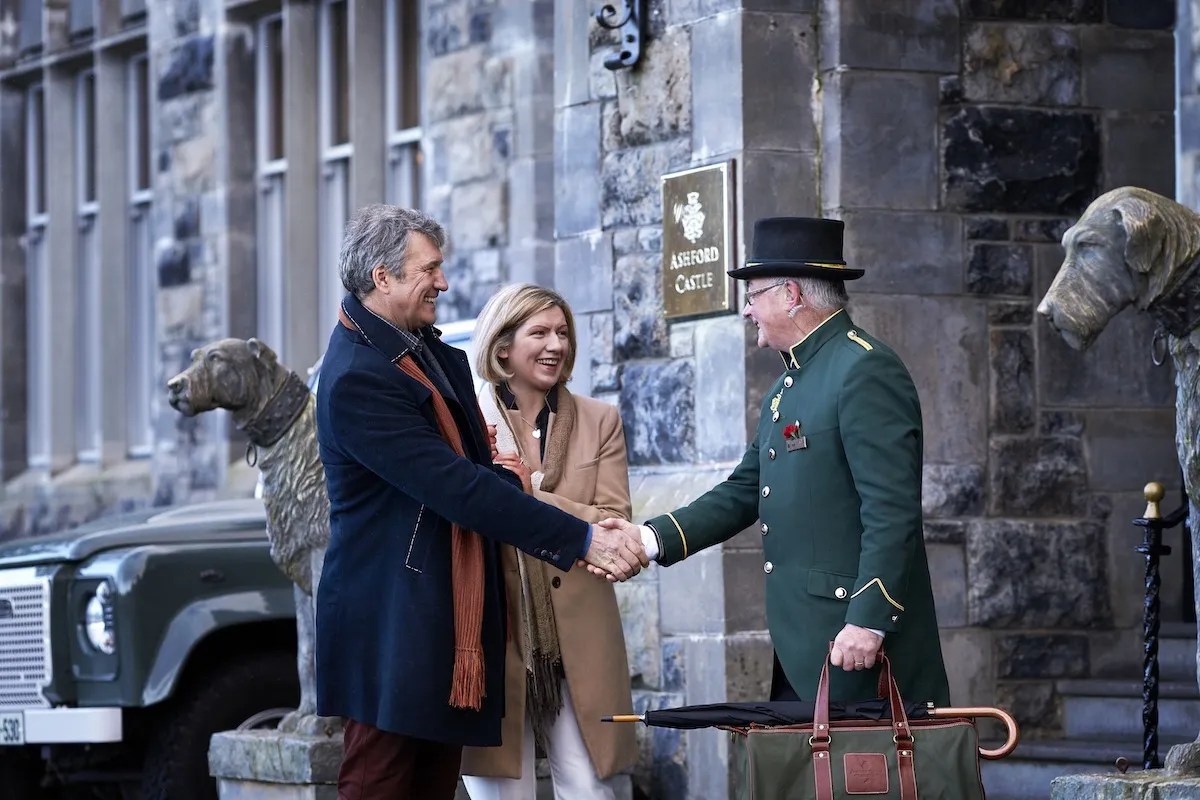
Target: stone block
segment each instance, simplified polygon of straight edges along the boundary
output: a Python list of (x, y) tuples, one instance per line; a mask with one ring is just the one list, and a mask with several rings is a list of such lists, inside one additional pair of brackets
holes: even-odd
[(1083, 413), (1060, 410), (1042, 411), (1040, 416), (1039, 427), (1039, 434), (1052, 436), (1059, 435), (1077, 436), (1083, 433), (1085, 417)]
[(996, 705), (1008, 711), (1019, 721), (1023, 731), (1027, 734), (1034, 731), (1046, 732), (1058, 729), (1061, 724), (1061, 711), (1053, 685), (1048, 682), (1020, 682), (1002, 681), (997, 684), (996, 693)]
[(1046, 243), (1057, 244), (1061, 242), (1062, 237), (1074, 221), (1073, 219), (1053, 218), (1030, 218), (1014, 220), (1014, 239), (1018, 241), (1037, 243)]
[(995, 679), (990, 632), (967, 628), (940, 631), (942, 653), (949, 679), (951, 703), (958, 706), (989, 705), (994, 704)]
[(952, 72), (958, 69), (959, 23), (959, 4), (953, 0), (898, 0), (881, 4), (872, 0), (821, 0), (821, 67), (823, 71), (841, 67), (940, 72)]
[(1095, 491), (1140, 491), (1144, 484), (1152, 480), (1168, 483), (1176, 481), (1179, 469), (1174, 445), (1175, 427), (1175, 411), (1167, 406), (1159, 409), (1098, 409), (1082, 412), (1087, 422), (1084, 437), (1090, 488)]
[(989, 514), (999, 516), (1037, 517), (1042, 516), (1079, 516), (1087, 513), (1087, 475), (1082, 443), (1076, 437), (1057, 436), (1036, 438), (1012, 437), (993, 437), (990, 442), (989, 485)]
[(1108, 623), (1111, 616), (1108, 597), (1103, 527), (1096, 522), (1040, 522), (991, 519), (972, 522), (967, 531), (968, 624), (999, 628), (1029, 627), (1034, 628), (1088, 627)]
[[(634, 770), (634, 780), (645, 795), (652, 797), (687, 797), (687, 768), (686, 743), (682, 731), (668, 728), (647, 728), (643, 733), (639, 725), (639, 758)], [(636, 713), (684, 705), (686, 701), (681, 692), (652, 692), (634, 690), (634, 708)]]
[(1084, 79), (1083, 104), (1092, 108), (1172, 112), (1175, 105), (1174, 82), (1172, 78), (1175, 68), (1175, 45), (1173, 35), (1170, 31), (1140, 31), (1107, 26), (1081, 28), (1082, 59)]
[(946, 207), (960, 211), (1058, 214), (1079, 212), (1098, 194), (1100, 147), (1100, 132), (1095, 116), (1088, 112), (1053, 112), (1020, 108), (970, 106), (946, 113), (942, 125), (944, 189)]
[(437, 58), (463, 47), (469, 33), (468, 5), (464, 3), (442, 3), (429, 6), (423, 25), (426, 43), (430, 56)]
[(635, 685), (655, 687), (663, 687), (663, 663), (659, 611), (659, 597), (660, 585), (656, 575), (662, 571), (655, 566), (636, 580), (618, 584), (615, 588), (629, 664), (631, 680)]
[(276, 731), (251, 730), (222, 732), (214, 735), (209, 747), (209, 764), (212, 776), (220, 779), (290, 784), (336, 784), (342, 756), (342, 738), (340, 734), (330, 737), (319, 737), (281, 734)]
[(690, 40), (687, 28), (669, 27), (664, 38), (658, 41), (648, 41), (637, 70), (622, 70), (617, 73), (617, 101), (620, 114), (620, 134), (624, 146), (636, 146), (678, 138), (690, 131), (692, 110), (691, 75), (689, 68)]
[(662, 313), (661, 258), (649, 255), (627, 255), (617, 260), (613, 283), (614, 333), (614, 359), (621, 362), (629, 359), (661, 357), (668, 354), (670, 346)]
[(924, 423), (925, 458), (929, 463), (980, 464), (986, 460), (988, 374), (986, 360), (979, 358), (978, 343), (986, 340), (986, 305), (968, 298), (864, 295), (855, 298), (852, 311), (855, 322), (893, 347), (908, 367), (920, 396)]
[[(697, 122), (692, 141), (696, 156), (703, 159), (705, 152), (717, 153), (716, 144), (728, 140), (717, 137), (707, 140), (701, 138), (700, 117), (701, 109), (711, 125), (716, 114), (740, 121), (742, 148), (815, 152), (818, 148), (810, 87), (813, 80), (817, 38), (814, 17), (803, 14), (763, 14), (746, 12), (741, 15), (740, 49), (719, 41), (711, 41), (713, 67), (724, 68), (721, 62), (735, 58), (728, 66), (729, 78), (741, 81), (737, 93), (722, 96), (710, 83), (711, 73), (696, 71), (698, 47), (693, 51), (694, 89)], [(729, 101), (737, 96), (742, 99), (742, 114), (729, 114)]]
[(590, 322), (594, 349), (593, 364), (606, 363), (611, 363), (614, 349), (614, 317), (612, 313), (597, 313), (591, 315)]
[(497, 157), (492, 140), (492, 116), (484, 112), (477, 112), (452, 119), (434, 126), (431, 132), (435, 140), (440, 143), (438, 160), (444, 162), (446, 180), (455, 184), (491, 177), (496, 173)]
[(1070, 775), (1054, 778), (1051, 784), (1050, 794), (1051, 800), (1134, 800), (1138, 798), (1170, 800), (1178, 800), (1200, 796), (1200, 778), (1170, 775), (1163, 770), (1148, 770), (1119, 775), (1113, 774), (1092, 774)]
[(629, 225), (646, 225), (659, 222), (662, 218), (660, 176), (687, 166), (691, 147), (687, 139), (679, 139), (605, 154), (601, 166), (601, 202), (603, 227), (607, 228)]
[(1032, 334), (1027, 330), (992, 330), (989, 335), (989, 361), (991, 373), (990, 396), (990, 428), (994, 433), (1022, 433), (1031, 430), (1035, 423), (1034, 350)]
[(594, 100), (617, 100), (618, 94), (617, 73), (604, 67), (604, 63), (610, 54), (610, 50), (600, 50), (592, 53), (589, 60), (589, 99)]
[(1090, 676), (1089, 638), (1082, 634), (1021, 633), (996, 636), (994, 640), (997, 676), (1002, 679), (1071, 678), (1081, 678)]
[(662, 227), (659, 225), (642, 226), (637, 229), (637, 244), (640, 251), (650, 253), (662, 253)]
[(567, 237), (600, 228), (600, 107), (595, 103), (562, 108), (555, 118), (555, 229), (557, 237)]
[[(742, 174), (740, 186), (755, 187), (753, 192), (744, 192), (737, 200), (741, 206), (739, 236), (748, 245), (753, 223), (757, 218), (780, 215), (821, 216), (818, 194), (816, 158), (813, 154), (770, 151), (748, 150), (743, 153), (739, 166)], [(740, 264), (743, 260), (739, 258), (735, 261)]]
[(969, 240), (1004, 241), (1009, 240), (1009, 224), (1007, 219), (990, 217), (964, 217), (963, 224), (965, 237)]
[(723, 569), (725, 608), (725, 633), (766, 630), (765, 587), (762, 554), (748, 551), (723, 552)]
[[(1043, 318), (1036, 321), (1039, 396), (1044, 405), (1076, 407), (1168, 407), (1173, 404), (1175, 395), (1172, 372), (1167, 366), (1155, 367), (1149, 357), (1149, 347), (1155, 328), (1153, 318), (1127, 308), (1116, 316), (1086, 351), (1080, 352), (1069, 347)], [(1035, 255), (1037, 270), (1036, 297), (1044, 296), (1062, 260), (1062, 248), (1042, 245)]]
[(158, 80), (157, 92), (159, 102), (165, 102), (190, 93), (214, 89), (214, 36), (210, 35), (194, 36), (172, 45), (166, 55), (167, 63)]
[(768, 633), (737, 633), (726, 638), (726, 696), (729, 702), (749, 702), (769, 699), (774, 651)]
[(956, 517), (977, 515), (982, 512), (983, 490), (983, 466), (976, 464), (928, 464), (923, 465), (922, 498), (922, 510), (925, 517)]
[(931, 576), (936, 576), (932, 583), (938, 624), (940, 628), (951, 628), (964, 627), (967, 623), (967, 605), (966, 572), (964, 548), (958, 545), (940, 544), (927, 544), (926, 549)]
[(936, 75), (883, 72), (843, 72), (830, 75), (824, 88), (822, 115), (822, 194), (824, 205), (843, 208), (862, 207), (912, 210), (935, 209), (939, 199), (936, 124), (938, 89)]
[(968, 291), (979, 294), (1028, 295), (1032, 284), (1033, 272), (1033, 251), (1028, 245), (982, 243), (973, 245), (967, 267), (966, 284)]
[(699, 20), (692, 27), (690, 54), (690, 96), (694, 100), (692, 114), (692, 147), (694, 158), (705, 161), (743, 149), (743, 128), (750, 123), (749, 110), (742, 112), (747, 101), (746, 92), (754, 93), (760, 91), (745, 74), (743, 38), (746, 34), (742, 13), (723, 13)]
[(556, 31), (554, 38), (554, 106), (558, 108), (587, 102), (590, 97), (589, 90), (590, 58), (589, 31), (594, 10), (589, 4), (564, 0), (554, 3)]
[(554, 167), (552, 159), (538, 158), (523, 158), (513, 162), (509, 169), (509, 236), (512, 243), (532, 246), (548, 246), (554, 237)]
[(1103, 190), (1132, 185), (1148, 189), (1168, 197), (1175, 196), (1175, 120), (1172, 114), (1127, 114), (1114, 112), (1105, 114), (1104, 177)]
[(934, 519), (925, 519), (923, 525), (923, 539), (928, 544), (952, 544), (959, 545), (964, 544), (965, 540), (967, 523), (963, 521)]
[(855, 292), (930, 294), (957, 294), (962, 292), (962, 234), (958, 215), (946, 214), (848, 210), (841, 212), (841, 218), (846, 222), (844, 255), (849, 265), (866, 269), (866, 274), (852, 285)]
[(701, 321), (696, 324), (694, 343), (696, 384), (696, 456), (703, 462), (727, 461), (740, 459), (746, 447), (746, 438), (740, 425), (730, 425), (728, 420), (738, 418), (742, 411), (745, 383), (743, 370), (729, 367), (741, 362), (743, 322), (739, 317), (725, 316)]
[(1055, 21), (1075, 23), (1098, 23), (1103, 21), (1103, 0), (967, 0), (963, 4), (963, 16), (969, 18), (1018, 20), (1023, 21)]
[(448, 229), (455, 231), (454, 247), (466, 251), (487, 247), (501, 247), (507, 242), (507, 201), (503, 184), (497, 181), (480, 181), (457, 186), (450, 199), (450, 215)]
[(631, 465), (671, 463), (689, 463), (695, 461), (694, 381), (692, 364), (687, 361), (666, 362), (634, 362), (625, 364), (623, 368), (620, 405)]
[(482, 46), (473, 46), (430, 60), (425, 72), (426, 78), (425, 92), (428, 120), (433, 123), (464, 113), (484, 108), (484, 51)]
[(1033, 303), (1028, 300), (996, 300), (988, 303), (988, 325), (1029, 325), (1033, 320)]
[(613, 251), (611, 234), (594, 231), (569, 239), (559, 239), (555, 246), (555, 260), (554, 285), (576, 313), (611, 310), (613, 306)]
[(968, 25), (963, 42), (963, 88), (965, 99), (972, 102), (988, 102), (1046, 106), (1079, 105), (1081, 94), (1080, 48), (1077, 30), (1068, 27), (1045, 25), (1032, 26), (997, 23), (977, 23)]
[[(668, 637), (679, 635), (721, 634), (725, 631), (724, 557), (720, 547), (714, 547), (691, 555), (686, 559), (667, 568), (657, 568), (660, 590), (661, 633), (665, 647)], [(693, 667), (689, 663), (688, 672)]]
[(694, 353), (694, 341), (695, 323), (675, 323), (669, 326), (670, 357), (674, 359), (681, 358), (691, 358)]

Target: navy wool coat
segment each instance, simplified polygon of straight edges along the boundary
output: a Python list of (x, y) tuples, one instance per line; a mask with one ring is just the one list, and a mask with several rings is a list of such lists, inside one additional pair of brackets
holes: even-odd
[[(319, 714), (345, 717), (394, 733), (454, 744), (491, 747), (500, 744), (504, 699), (506, 611), (498, 543), (509, 543), (563, 570), (570, 569), (586, 544), (588, 524), (521, 491), (515, 475), (491, 463), (490, 448), (476, 402), (466, 354), (427, 335), (424, 342), (445, 370), (448, 388), (437, 375), (427, 375), (446, 398), (461, 435), (466, 457), (457, 456), (437, 429), (430, 391), (392, 363), (409, 350), (404, 336), (349, 295), (342, 305), (359, 330), (336, 326), (323, 361), (317, 397), (318, 438), (331, 504), (331, 537), (316, 600), (316, 685)], [(486, 694), (480, 712), (449, 706), (454, 654), (454, 632), (451, 572), (451, 520), (484, 536), (485, 587), (482, 637), (486, 671)]]

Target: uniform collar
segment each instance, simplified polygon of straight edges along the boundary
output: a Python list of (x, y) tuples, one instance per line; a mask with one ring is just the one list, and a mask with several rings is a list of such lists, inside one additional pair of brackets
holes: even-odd
[(853, 323), (844, 309), (839, 309), (828, 317), (802, 339), (785, 352), (780, 353), (786, 369), (798, 369), (804, 366), (817, 352), (824, 344), (853, 327)]
[(342, 308), (346, 315), (369, 344), (381, 352), (385, 357), (394, 362), (408, 353), (418, 354), (427, 342), (440, 337), (442, 332), (432, 326), (426, 326), (412, 331), (401, 329), (369, 309), (353, 294), (347, 294), (342, 301)]

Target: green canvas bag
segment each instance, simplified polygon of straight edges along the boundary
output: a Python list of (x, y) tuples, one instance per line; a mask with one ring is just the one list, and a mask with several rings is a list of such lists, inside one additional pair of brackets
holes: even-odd
[(740, 800), (851, 800), (858, 797), (894, 800), (983, 800), (985, 796), (979, 769), (980, 752), (975, 722), (967, 717), (946, 717), (946, 711), (960, 711), (968, 714), (997, 716), (1009, 724), (1009, 742), (999, 751), (982, 751), (986, 757), (1001, 757), (1015, 748), (1017, 735), (1015, 721), (998, 709), (949, 709), (930, 711), (938, 716), (909, 720), (887, 658), (881, 656), (880, 695), (889, 699), (892, 719), (829, 721), (829, 662), (825, 663), (819, 680), (813, 723), (793, 726), (728, 728), (732, 735), (730, 757)]

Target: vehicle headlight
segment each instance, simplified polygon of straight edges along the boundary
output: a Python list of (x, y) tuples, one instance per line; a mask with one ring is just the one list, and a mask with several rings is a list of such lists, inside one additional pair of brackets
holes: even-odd
[(87, 640), (99, 652), (110, 655), (115, 652), (114, 621), (114, 614), (112, 600), (112, 591), (108, 583), (101, 583), (86, 604), (84, 616), (84, 628)]

